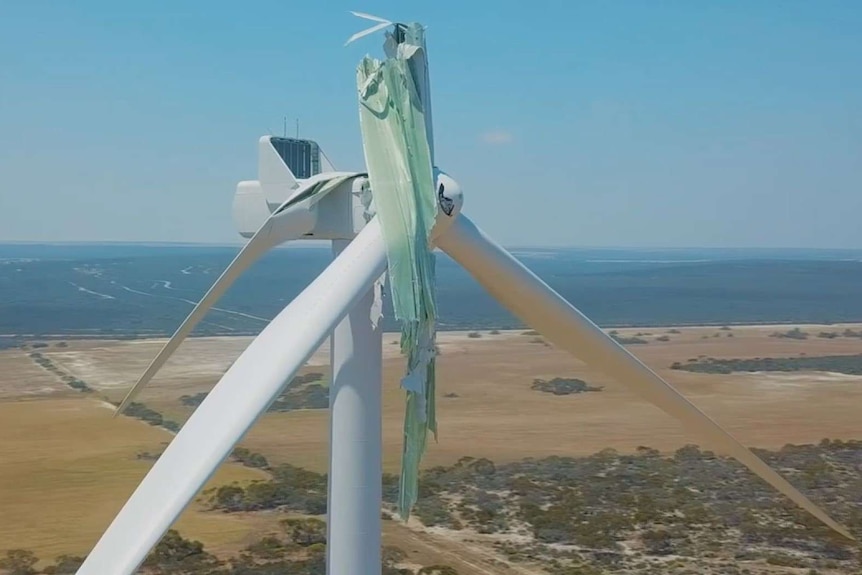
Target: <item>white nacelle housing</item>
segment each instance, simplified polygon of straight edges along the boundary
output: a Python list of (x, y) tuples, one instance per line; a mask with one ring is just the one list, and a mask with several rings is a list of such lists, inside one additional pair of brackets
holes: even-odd
[(271, 210), (258, 180), (253, 181), (241, 181), (237, 186), (236, 193), (233, 200), (232, 213), (235, 227), (244, 238), (251, 238), (271, 214)]
[[(238, 184), (233, 204), (233, 220), (238, 231), (244, 238), (251, 238), (275, 212), (287, 206), (291, 216), (281, 224), (297, 229), (296, 235), (285, 229), (280, 235), (293, 239), (315, 239), (319, 240), (352, 239), (361, 231), (374, 212), (374, 206), (367, 190), (368, 178), (364, 173), (334, 171), (329, 161), (318, 147), (320, 172), (307, 178), (297, 179), (273, 143), (273, 136), (264, 136), (259, 141), (258, 180), (243, 181)], [(449, 176), (435, 167), (435, 181), (439, 211), (434, 236), (460, 212), (463, 201), (460, 185)], [(304, 200), (317, 185), (340, 178), (345, 180), (321, 197)]]
[[(291, 211), (291, 225), (296, 225), (297, 229), (309, 229), (313, 231), (300, 233), (296, 235), (288, 234), (292, 239), (352, 239), (365, 225), (364, 209), (359, 198), (363, 184), (367, 179), (359, 173), (332, 172), (320, 174), (306, 180), (299, 180), (298, 185), (284, 202), (272, 209), (260, 181), (243, 181), (238, 184), (233, 204), (233, 217), (236, 228), (242, 237), (251, 238), (272, 215), (281, 208)], [(348, 178), (322, 197), (295, 201), (320, 183), (340, 177)], [(285, 204), (290, 207), (282, 208)]]

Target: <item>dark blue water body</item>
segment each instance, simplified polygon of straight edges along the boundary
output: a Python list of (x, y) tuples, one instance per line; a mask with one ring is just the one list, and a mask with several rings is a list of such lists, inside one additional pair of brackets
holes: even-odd
[[(616, 249), (514, 249), (515, 256), (602, 327), (704, 324), (783, 323), (862, 321), (862, 250), (778, 250), (712, 249), (652, 250)], [(122, 244), (0, 244), (0, 334), (129, 336), (170, 334), (236, 254), (238, 247)], [(279, 249), (268, 254), (235, 284), (195, 333), (204, 335), (256, 333), (326, 266), (331, 258), (328, 248)], [(523, 327), (449, 258), (438, 253), (438, 294), (441, 329), (499, 329)], [(387, 329), (396, 329), (387, 306)]]

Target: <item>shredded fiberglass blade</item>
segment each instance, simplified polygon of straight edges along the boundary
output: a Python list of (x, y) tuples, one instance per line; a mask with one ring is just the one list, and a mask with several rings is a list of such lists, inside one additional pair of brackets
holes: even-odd
[(401, 385), (407, 392), (399, 503), (399, 513), (406, 519), (418, 496), (418, 467), (425, 448), (428, 430), (436, 434), (434, 390), (435, 380), (436, 305), (435, 296), (435, 262), (428, 238), (437, 213), (430, 125), (429, 89), (423, 27), (417, 23), (406, 26), (398, 25), (399, 42), (390, 32), (385, 47), (388, 59), (380, 61), (366, 57), (360, 63), (357, 73), (360, 107), (360, 119), (366, 163), (377, 215), (381, 225), (386, 246), (392, 298), (395, 315), (402, 325), (401, 350), (407, 357), (407, 371)]

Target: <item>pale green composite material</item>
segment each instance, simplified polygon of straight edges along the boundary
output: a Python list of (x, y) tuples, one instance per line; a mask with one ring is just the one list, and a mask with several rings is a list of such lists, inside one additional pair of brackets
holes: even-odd
[(367, 57), (361, 61), (357, 73), (360, 107), (360, 120), (365, 157), (377, 216), (380, 222), (387, 252), (391, 291), (395, 315), (402, 325), (401, 350), (407, 357), (407, 370), (401, 385), (407, 392), (399, 501), (399, 513), (406, 520), (418, 496), (418, 467), (426, 445), (428, 430), (437, 433), (435, 411), (435, 353), (436, 329), (435, 262), (428, 238), (437, 214), (429, 114), (427, 65), (425, 58), (424, 30), (416, 23), (407, 27), (404, 42), (396, 46), (391, 33), (386, 42), (387, 59), (383, 62)]

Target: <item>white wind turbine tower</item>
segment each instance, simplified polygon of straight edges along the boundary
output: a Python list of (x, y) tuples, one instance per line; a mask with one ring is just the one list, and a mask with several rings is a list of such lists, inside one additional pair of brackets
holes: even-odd
[[(326, 338), (331, 336), (330, 438), (327, 571), (329, 575), (376, 575), (380, 574), (381, 446), (381, 327), (379, 323), (381, 278), (387, 270), (387, 237), (383, 191), (393, 174), (380, 172), (379, 157), (366, 151), (370, 173), (336, 172), (323, 155), (319, 173), (297, 179), (285, 163), (284, 140), (267, 136), (260, 140), (258, 180), (239, 183), (233, 210), (240, 232), (250, 240), (161, 351), (117, 410), (121, 411), (158, 370), (233, 281), (266, 251), (286, 241), (306, 238), (332, 240), (334, 261), (253, 340), (187, 421), (113, 521), (78, 571), (79, 575), (131, 575), (238, 442)], [(369, 16), (379, 24), (351, 39), (392, 26), (385, 47), (390, 59), (404, 58), (410, 62), (402, 79), (414, 87), (409, 99), (430, 156), (422, 169), (433, 178), (433, 190), (424, 190), (434, 201), (433, 225), (427, 232), (428, 243), (446, 252), (518, 318), (543, 334), (553, 344), (619, 381), (679, 420), (713, 448), (729, 454), (832, 529), (851, 539), (850, 533), (555, 292), (461, 213), (462, 197), (458, 183), (433, 165), (426, 55), (420, 29)], [(412, 135), (400, 123), (387, 135), (406, 142)], [(414, 161), (385, 148), (382, 153), (408, 163)], [(374, 130), (373, 121), (363, 117), (363, 129)], [(304, 151), (298, 159), (307, 167), (308, 155)], [(420, 34), (417, 46), (409, 43)]]

